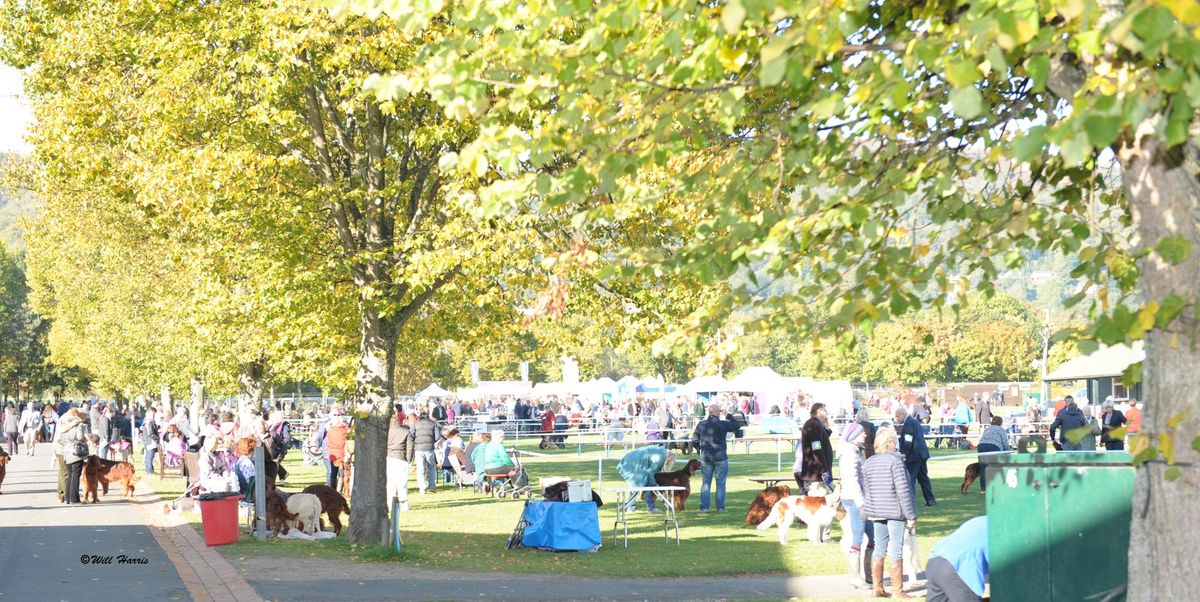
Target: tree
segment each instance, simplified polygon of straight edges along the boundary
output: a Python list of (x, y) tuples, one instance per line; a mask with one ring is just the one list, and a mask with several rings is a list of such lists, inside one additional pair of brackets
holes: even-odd
[(932, 382), (945, 382), (949, 376), (947, 369), (952, 331), (947, 323), (936, 321), (902, 321), (880, 324), (873, 332), (866, 348), (867, 361), (863, 369), (865, 378), (870, 381), (900, 384), (918, 384)]
[[(1130, 555), (1130, 599), (1187, 598), (1190, 579), (1200, 575), (1200, 559), (1177, 554), (1196, 545), (1196, 534), (1172, 527), (1186, 520), (1200, 480), (1168, 463), (1200, 459), (1196, 450), (1168, 445), (1177, 427), (1190, 436), (1199, 431), (1200, 345), (1196, 341), (1200, 223), (1200, 184), (1196, 180), (1195, 107), (1200, 107), (1199, 11), (1190, 3), (1084, 1), (1063, 3), (1020, 1), (904, 3), (863, 0), (833, 3), (754, 2), (690, 3), (671, 0), (593, 4), (425, 3), (334, 0), (334, 4), (389, 17), (410, 30), (443, 18), (464, 32), (423, 47), (421, 67), (374, 81), (374, 87), (398, 98), (418, 90), (481, 124), (476, 153), (458, 156), (461, 170), (499, 153), (529, 156), (527, 169), (492, 180), (485, 212), (496, 216), (535, 193), (545, 206), (576, 211), (582, 220), (621, 213), (655, 195), (670, 194), (711, 210), (712, 218), (683, 226), (684, 236), (670, 249), (630, 248), (623, 257), (643, 270), (684, 270), (731, 281), (753, 262), (767, 261), (766, 277), (805, 275), (788, 291), (754, 300), (751, 281), (731, 287), (729, 307), (752, 302), (761, 320), (781, 324), (809, 303), (832, 308), (832, 320), (794, 324), (797, 331), (833, 332), (848, 341), (853, 331), (921, 307), (961, 304), (968, 289), (991, 290), (1000, 267), (1020, 267), (1023, 249), (1060, 252), (1080, 260), (1073, 273), (1089, 286), (1067, 304), (1091, 298), (1087, 338), (1108, 343), (1147, 339), (1145, 442), (1166, 447), (1165, 462), (1139, 463)], [(535, 125), (524, 132), (486, 127), (492, 121), (510, 122), (518, 115)], [(706, 329), (670, 340), (675, 347), (699, 347)], [(623, 185), (651, 172), (658, 178), (650, 187)], [(707, 330), (716, 329), (724, 316), (711, 314)], [(1119, 167), (1119, 186), (1104, 172)]]

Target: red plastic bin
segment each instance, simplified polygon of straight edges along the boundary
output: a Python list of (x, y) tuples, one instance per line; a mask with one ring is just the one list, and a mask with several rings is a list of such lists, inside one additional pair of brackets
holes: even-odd
[(239, 536), (238, 503), (242, 496), (238, 495), (214, 500), (204, 500), (198, 501), (201, 513), (204, 540), (207, 546), (215, 546), (236, 543)]

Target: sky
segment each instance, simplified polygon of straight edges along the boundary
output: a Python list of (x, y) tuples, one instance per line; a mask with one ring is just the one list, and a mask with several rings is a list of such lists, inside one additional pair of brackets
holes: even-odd
[(8, 66), (0, 64), (0, 152), (28, 152), (31, 148), (22, 138), (33, 118), (31, 109), (23, 95), (22, 86), (22, 76), (19, 71)]

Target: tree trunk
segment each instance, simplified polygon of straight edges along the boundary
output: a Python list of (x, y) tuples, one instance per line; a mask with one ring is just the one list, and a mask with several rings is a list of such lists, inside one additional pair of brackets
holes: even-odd
[[(1200, 184), (1195, 177), (1200, 171), (1200, 150), (1190, 144), (1168, 151), (1155, 135), (1147, 134), (1159, 119), (1150, 119), (1139, 128), (1137, 140), (1118, 152), (1134, 223), (1142, 248), (1154, 248), (1163, 237), (1178, 236), (1191, 242), (1191, 253), (1185, 261), (1172, 267), (1153, 252), (1139, 260), (1141, 290), (1146, 301), (1161, 300), (1171, 293), (1181, 296), (1189, 304), (1166, 331), (1157, 328), (1146, 336), (1142, 387), (1145, 403), (1142, 432), (1155, 436), (1168, 433), (1173, 436), (1176, 463), (1182, 463), (1179, 477), (1171, 482), (1163, 478), (1168, 466), (1160, 462), (1146, 463), (1137, 469), (1129, 552), (1129, 601), (1195, 599), (1195, 582), (1200, 576), (1200, 555), (1195, 554), (1200, 538), (1191, 526), (1200, 494), (1200, 476), (1196, 464), (1200, 456), (1189, 444), (1200, 430), (1200, 349), (1193, 303), (1200, 299)], [(1182, 412), (1187, 417), (1173, 430), (1167, 422)]]
[(244, 416), (251, 409), (261, 409), (261, 402), (263, 393), (266, 387), (266, 369), (262, 359), (243, 364), (240, 368), (239, 376), (238, 417)]
[(200, 432), (201, 413), (204, 403), (204, 387), (203, 382), (199, 377), (192, 379), (191, 386), (191, 396), (188, 419), (192, 429), (196, 432)]
[(348, 533), (351, 541), (360, 544), (376, 544), (389, 541), (389, 509), (386, 497), (386, 443), (394, 391), (393, 375), (395, 362), (396, 332), (393, 319), (385, 317), (366, 300), (360, 299), (360, 363), (356, 381), (354, 413), (356, 420), (351, 511)]

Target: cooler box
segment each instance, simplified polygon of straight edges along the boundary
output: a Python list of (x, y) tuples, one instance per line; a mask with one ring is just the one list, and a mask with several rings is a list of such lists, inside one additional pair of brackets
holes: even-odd
[(242, 496), (236, 495), (215, 499), (198, 499), (202, 519), (203, 535), (206, 545), (213, 546), (232, 544), (237, 542), (239, 535), (238, 503)]
[(592, 491), (590, 480), (576, 480), (568, 482), (567, 497), (569, 502), (575, 503), (580, 502), (593, 502)]
[(537, 500), (530, 500), (525, 507), (522, 518), (527, 521), (522, 538), (522, 546), (546, 550), (587, 552), (597, 550), (602, 543), (598, 519), (598, 510), (596, 504), (578, 504)]

